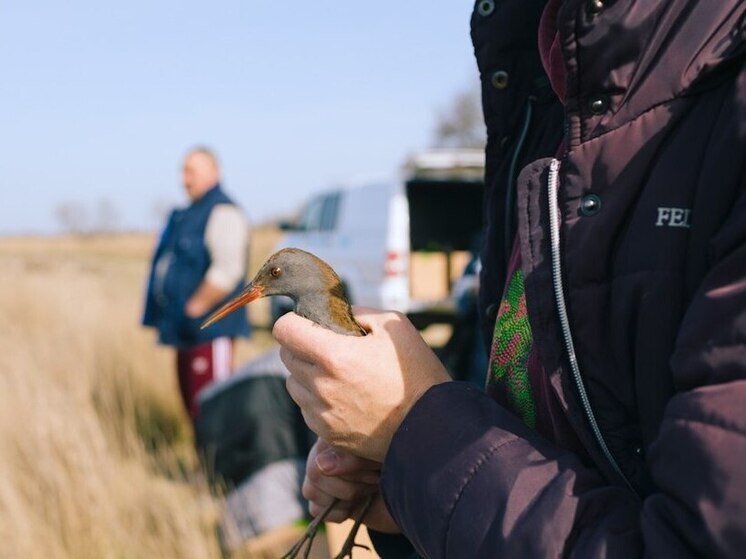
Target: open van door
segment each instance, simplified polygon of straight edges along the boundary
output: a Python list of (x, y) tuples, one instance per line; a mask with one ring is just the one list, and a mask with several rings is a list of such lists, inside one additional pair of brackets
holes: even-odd
[(405, 187), (409, 210), (410, 264), (410, 297), (412, 301), (411, 319), (420, 327), (432, 322), (451, 322), (455, 314), (454, 303), (451, 294), (454, 283), (460, 278), (468, 264), (479, 250), (482, 235), (484, 184), (484, 154), (482, 150), (443, 150), (423, 153), (410, 159), (406, 166), (407, 176)]

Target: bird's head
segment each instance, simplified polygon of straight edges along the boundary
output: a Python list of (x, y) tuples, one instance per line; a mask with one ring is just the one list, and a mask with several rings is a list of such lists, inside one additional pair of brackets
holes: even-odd
[[(295, 311), (318, 323), (332, 328), (339, 323), (346, 325), (352, 315), (340, 279), (331, 267), (322, 260), (309, 252), (294, 248), (285, 248), (272, 255), (261, 268), (253, 279), (240, 294), (213, 313), (201, 327), (204, 328), (216, 322), (235, 310), (261, 297), (275, 295), (284, 295), (292, 298), (295, 303)], [(332, 325), (326, 324), (331, 320)]]

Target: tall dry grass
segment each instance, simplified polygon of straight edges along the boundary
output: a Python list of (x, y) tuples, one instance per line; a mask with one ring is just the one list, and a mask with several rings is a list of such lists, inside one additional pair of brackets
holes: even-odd
[[(192, 445), (191, 431), (180, 404), (170, 351), (156, 346), (154, 336), (138, 327), (148, 256), (154, 240), (148, 236), (117, 236), (108, 238), (0, 239), (0, 480), (0, 558), (56, 559), (189, 558), (207, 559), (220, 557), (213, 527), (218, 505), (204, 486)], [(242, 360), (271, 344), (266, 333), (260, 333), (238, 349)]]

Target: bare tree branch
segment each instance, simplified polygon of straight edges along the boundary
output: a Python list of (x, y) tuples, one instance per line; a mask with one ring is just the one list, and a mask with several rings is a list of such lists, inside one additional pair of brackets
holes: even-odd
[(456, 95), (447, 109), (438, 113), (435, 130), (435, 147), (468, 148), (480, 148), (485, 146), (486, 134), (482, 114), (480, 92), (475, 88)]

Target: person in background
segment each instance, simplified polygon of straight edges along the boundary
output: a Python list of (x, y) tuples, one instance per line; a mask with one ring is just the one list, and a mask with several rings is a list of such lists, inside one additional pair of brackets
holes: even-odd
[(233, 368), (233, 346), (235, 337), (251, 335), (246, 312), (237, 312), (212, 328), (202, 331), (199, 324), (225, 299), (236, 295), (242, 287), (246, 276), (249, 240), (249, 223), (241, 209), (225, 194), (220, 185), (220, 168), (215, 154), (204, 146), (188, 151), (183, 164), (183, 184), (190, 203), (186, 208), (173, 210), (168, 219), (153, 257), (145, 302), (143, 325), (157, 328), (160, 343), (175, 348), (178, 380), (183, 403), (193, 421), (198, 414), (197, 393), (210, 382), (229, 377)]
[[(288, 389), (312, 430), (326, 442), (311, 449), (304, 492), (314, 515), (335, 501), (332, 521), (352, 517), (371, 488), (362, 474), (381, 467), (380, 496), (364, 518), (383, 557), (403, 557), (414, 552), (429, 559), (515, 557), (633, 558), (743, 557), (746, 546), (746, 99), (746, 4), (741, 0), (670, 0), (666, 2), (477, 0), (472, 19), (472, 37), (482, 81), (483, 107), (488, 133), (486, 176), (486, 239), (481, 258), (480, 310), (489, 357), (487, 392), (469, 383), (454, 382), (406, 318), (397, 313), (358, 309), (355, 316), (370, 334), (351, 338), (325, 330), (290, 312), (273, 327), (290, 374)], [(391, 534), (383, 547), (375, 533), (402, 533), (413, 547)]]

